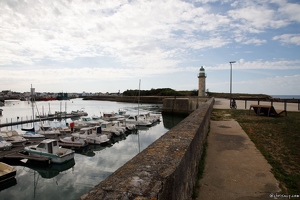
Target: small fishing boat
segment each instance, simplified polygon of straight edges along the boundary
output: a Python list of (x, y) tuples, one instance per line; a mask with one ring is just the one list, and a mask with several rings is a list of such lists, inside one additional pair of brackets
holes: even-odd
[(20, 130), (25, 131), (25, 134), (22, 134), (22, 137), (31, 141), (41, 140), (45, 139), (45, 136), (40, 134), (34, 131), (36, 130), (33, 128), (27, 129), (23, 128)]
[(26, 139), (27, 139), (31, 141), (41, 140), (45, 139), (45, 136), (37, 133), (38, 132), (34, 132), (28, 131), (26, 132), (24, 133), (26, 134), (21, 135)]
[(46, 130), (41, 128), (42, 129), (37, 132), (37, 133), (45, 136), (46, 139), (56, 139), (60, 137), (61, 135), (62, 137), (63, 132), (62, 134), (58, 128), (53, 128), (51, 127), (47, 129)]
[(71, 115), (83, 116), (87, 116), (88, 114), (89, 113), (85, 112), (83, 108), (81, 110), (73, 111), (71, 111)]
[(0, 163), (0, 183), (2, 183), (9, 180), (14, 178), (16, 175), (16, 169), (13, 167), (5, 163), (1, 162)]
[(0, 131), (1, 135), (5, 141), (9, 142), (14, 146), (23, 146), (28, 140), (23, 137), (20, 135), (19, 134), (16, 130), (10, 130), (6, 131)]
[(143, 113), (141, 113), (143, 114), (139, 114), (138, 118), (142, 120), (147, 120), (151, 123), (160, 122), (160, 115), (158, 114)]
[(12, 147), (12, 143), (5, 141), (1, 135), (0, 137), (0, 151), (6, 151), (11, 149)]
[(93, 126), (101, 124), (101, 122), (96, 120), (93, 120), (91, 117), (83, 116), (79, 119), (84, 123), (90, 125), (88, 126)]
[(83, 139), (84, 139), (90, 144), (100, 144), (109, 142), (110, 140), (107, 135), (108, 134), (100, 134), (100, 135), (94, 132), (93, 133), (93, 129), (95, 129), (95, 127), (84, 127), (86, 128), (81, 128), (79, 133), (72, 133), (72, 136), (77, 137)]
[(103, 121), (101, 124), (101, 131), (108, 132), (110, 132), (117, 136), (121, 136), (120, 135), (125, 133), (126, 128), (120, 126), (120, 122), (116, 121), (113, 123), (114, 122)]
[[(126, 119), (124, 118), (119, 118), (117, 121), (121, 123), (119, 124), (120, 126), (125, 128), (127, 132), (128, 131), (132, 131), (137, 129), (135, 124), (133, 123), (126, 123)], [(115, 122), (114, 120), (113, 122)]]
[(42, 140), (38, 145), (33, 145), (25, 147), (24, 150), (29, 153), (29, 155), (35, 156), (39, 157), (40, 156), (48, 157), (51, 162), (54, 163), (60, 164), (68, 161), (74, 158), (74, 151), (70, 149), (59, 147), (58, 141), (54, 139), (44, 139), (46, 140)]
[(146, 119), (141, 119), (137, 116), (139, 115), (130, 115), (129, 117), (125, 119), (125, 123), (128, 124), (133, 124), (137, 126), (148, 126), (148, 127), (152, 126), (152, 122), (151, 122)]
[(89, 143), (85, 140), (77, 137), (71, 136), (69, 137), (59, 138), (59, 145), (64, 147), (79, 148), (83, 148), (87, 146), (88, 144)]

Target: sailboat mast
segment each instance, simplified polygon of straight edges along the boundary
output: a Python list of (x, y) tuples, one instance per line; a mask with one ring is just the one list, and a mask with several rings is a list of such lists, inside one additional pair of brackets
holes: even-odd
[(141, 80), (139, 80), (139, 86), (138, 99), (138, 117), (139, 115), (139, 111), (140, 97), (140, 90)]
[[(138, 119), (139, 117), (139, 111), (140, 97), (140, 92), (141, 80), (139, 80), (139, 87), (138, 100)], [(139, 154), (140, 152), (140, 145), (139, 132), (137, 132), (138, 138), (138, 142)]]
[(34, 128), (34, 88), (32, 88), (32, 83), (31, 86), (31, 90), (30, 88), (31, 95), (31, 99), (32, 111), (32, 115), (33, 123), (32, 121), (33, 125)]

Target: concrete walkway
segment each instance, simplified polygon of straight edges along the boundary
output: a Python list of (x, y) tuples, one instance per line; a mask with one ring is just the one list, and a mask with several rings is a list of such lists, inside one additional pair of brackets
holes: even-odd
[[(216, 200), (239, 199), (243, 200), (262, 199), (273, 199), (269, 197), (273, 193), (278, 193), (281, 191), (274, 176), (270, 171), (271, 167), (247, 135), (236, 121), (232, 120), (230, 121), (211, 121), (209, 134), (207, 140), (208, 144), (207, 149), (207, 154), (205, 160), (205, 167), (203, 177), (200, 181), (200, 186), (198, 200)], [(221, 105), (220, 103), (216, 105), (219, 109)]]

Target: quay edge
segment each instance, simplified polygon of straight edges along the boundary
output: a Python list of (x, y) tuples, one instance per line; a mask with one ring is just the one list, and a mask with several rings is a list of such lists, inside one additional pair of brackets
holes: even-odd
[(86, 194), (78, 198), (81, 200), (112, 199), (170, 199), (179, 200), (184, 199), (191, 200), (194, 186), (197, 178), (197, 170), (209, 129), (210, 117), (213, 108), (214, 98), (212, 98), (204, 103), (199, 105), (199, 107), (186, 118), (141, 152), (92, 189)]

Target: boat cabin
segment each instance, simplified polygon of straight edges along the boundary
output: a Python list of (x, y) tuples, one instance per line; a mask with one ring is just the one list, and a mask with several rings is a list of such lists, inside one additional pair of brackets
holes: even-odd
[(88, 122), (93, 120), (89, 117), (81, 117), (81, 120), (84, 122)]
[(84, 134), (89, 135), (93, 134), (93, 131), (94, 127), (85, 127), (80, 129), (80, 134)]
[(51, 139), (44, 139), (46, 140), (41, 141), (39, 145), (37, 145), (35, 149), (33, 148), (35, 147), (31, 147), (31, 149), (32, 149), (44, 152), (48, 153), (55, 154), (59, 151), (59, 145), (57, 140)]
[(111, 122), (102, 122), (101, 127), (103, 128), (107, 128), (105, 129), (109, 128), (112, 128), (113, 127), (113, 123)]
[(137, 121), (137, 116), (135, 115), (136, 116), (131, 115), (126, 119), (132, 121)]

